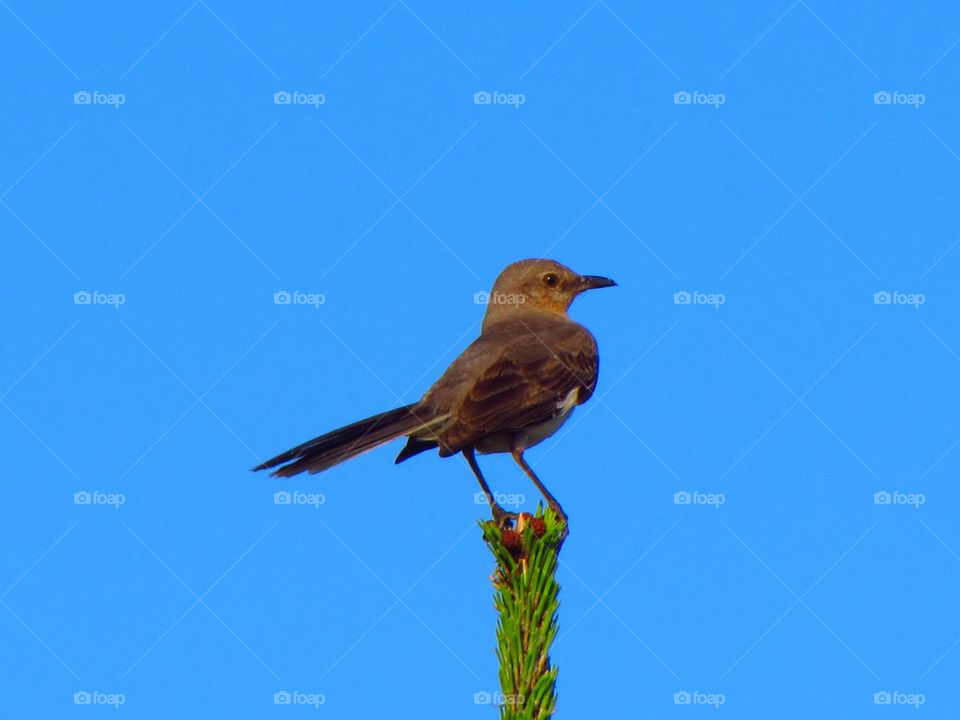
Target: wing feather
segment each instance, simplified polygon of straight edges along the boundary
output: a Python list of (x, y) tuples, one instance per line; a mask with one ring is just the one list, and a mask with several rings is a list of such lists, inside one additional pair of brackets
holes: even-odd
[(560, 342), (550, 343), (549, 339), (531, 335), (503, 346), (499, 354), (483, 370), (463, 395), (458, 405), (452, 409), (450, 425), (440, 434), (441, 454), (451, 454), (478, 441), (481, 437), (503, 432), (515, 431), (553, 419), (561, 413), (572, 391), (577, 390), (576, 404), (584, 403), (593, 393), (598, 372), (598, 360), (594, 339), (584, 330), (576, 336), (560, 338)]

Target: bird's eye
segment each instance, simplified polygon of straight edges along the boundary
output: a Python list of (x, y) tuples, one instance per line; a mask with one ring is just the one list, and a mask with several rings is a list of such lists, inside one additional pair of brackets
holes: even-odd
[(543, 280), (546, 285), (550, 287), (555, 287), (559, 282), (559, 277), (553, 273), (549, 273), (543, 276)]

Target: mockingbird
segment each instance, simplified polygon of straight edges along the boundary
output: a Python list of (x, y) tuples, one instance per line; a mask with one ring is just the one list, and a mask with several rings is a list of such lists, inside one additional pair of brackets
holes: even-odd
[(477, 479), (499, 525), (515, 517), (497, 505), (474, 454), (509, 452), (547, 500), (550, 508), (566, 524), (566, 513), (523, 458), (524, 451), (553, 434), (568, 419), (574, 407), (588, 400), (595, 388), (599, 361), (596, 342), (591, 333), (566, 315), (572, 300), (585, 290), (612, 286), (617, 283), (605, 277), (579, 275), (560, 263), (542, 258), (511, 263), (498, 277), (490, 294), (480, 336), (461, 354), (418, 402), (373, 416), (310, 440), (257, 466), (254, 470), (277, 467), (274, 476), (288, 477), (305, 471), (318, 473), (403, 435), (408, 441), (396, 459), (397, 463), (421, 452), (438, 447), (440, 458), (462, 453)]

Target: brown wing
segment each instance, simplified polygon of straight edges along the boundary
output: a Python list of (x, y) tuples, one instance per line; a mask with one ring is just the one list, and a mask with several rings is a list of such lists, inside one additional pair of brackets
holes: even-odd
[(440, 435), (441, 454), (451, 454), (487, 435), (524, 428), (555, 418), (572, 390), (579, 390), (575, 400), (578, 404), (586, 401), (594, 391), (598, 370), (597, 352), (592, 336), (584, 331), (567, 337), (556, 343), (529, 335), (520, 342), (515, 341), (503, 347), (499, 355), (481, 371), (477, 379), (464, 394), (458, 406), (452, 409), (452, 423)]

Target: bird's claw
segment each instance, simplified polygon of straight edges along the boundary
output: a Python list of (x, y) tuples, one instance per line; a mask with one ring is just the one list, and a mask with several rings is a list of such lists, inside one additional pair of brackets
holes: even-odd
[(559, 505), (555, 506), (551, 506), (551, 509), (558, 520), (562, 525), (562, 529), (558, 540), (557, 549), (558, 551), (569, 534), (568, 525), (568, 517)]
[(497, 525), (501, 530), (506, 529), (511, 529), (515, 526), (518, 514), (506, 511), (497, 504), (492, 504), (492, 512), (493, 518)]

